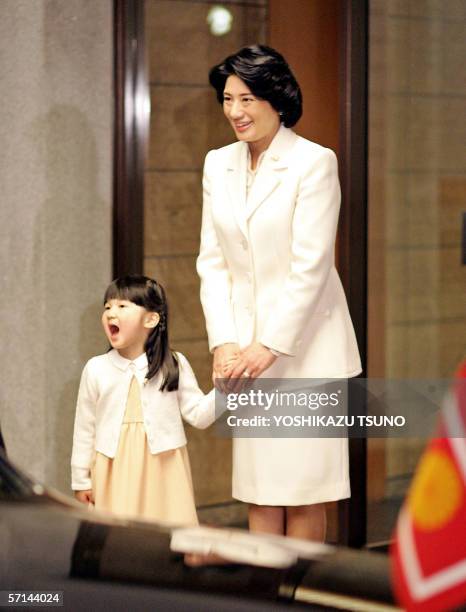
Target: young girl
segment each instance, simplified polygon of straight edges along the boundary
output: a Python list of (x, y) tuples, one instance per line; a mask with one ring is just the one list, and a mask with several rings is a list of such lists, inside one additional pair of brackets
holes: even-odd
[(214, 391), (205, 396), (199, 388), (192, 370), (184, 355), (170, 351), (168, 337), (168, 313), (164, 289), (155, 280), (142, 276), (126, 276), (112, 282), (105, 293), (102, 320), (105, 333), (112, 347), (107, 353), (90, 359), (83, 370), (78, 396), (71, 463), (72, 469), (72, 487), (78, 500), (118, 515), (186, 525), (197, 524), (190, 467), (181, 417), (198, 428), (208, 427), (215, 420)]

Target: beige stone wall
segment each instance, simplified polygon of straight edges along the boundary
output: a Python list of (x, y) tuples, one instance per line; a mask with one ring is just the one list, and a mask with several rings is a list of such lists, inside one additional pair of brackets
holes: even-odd
[(105, 350), (106, 344), (100, 329), (101, 295), (111, 276), (112, 134), (112, 0), (1, 0), (0, 5), (0, 85), (2, 100), (0, 115), (0, 182), (1, 186), (0, 231), (2, 351), (0, 355), (1, 387), (1, 424), (10, 457), (35, 477), (68, 492), (70, 484), (69, 466), (76, 395), (82, 366), (89, 357)]
[[(466, 352), (466, 267), (461, 266), (460, 248), (461, 216), (466, 198), (466, 166), (464, 154), (466, 128), (463, 120), (466, 89), (464, 22), (466, 18), (466, 4), (460, 0), (370, 0), (369, 194), (369, 375), (391, 378), (449, 378)], [(425, 441), (390, 441), (387, 446), (387, 473), (389, 477), (411, 473)]]
[[(145, 272), (161, 281), (167, 290), (171, 312), (170, 330), (173, 347), (185, 354), (192, 364), (202, 388), (207, 391), (211, 388), (211, 358), (207, 346), (204, 319), (199, 299), (199, 282), (195, 269), (195, 261), (198, 252), (202, 202), (201, 184), (203, 160), (208, 150), (233, 142), (234, 136), (208, 83), (208, 69), (244, 45), (266, 41), (266, 4), (265, 0), (223, 3), (233, 15), (232, 30), (224, 36), (216, 37), (211, 34), (207, 22), (207, 15), (212, 6), (211, 2), (175, 0), (146, 0), (146, 43), (148, 52), (151, 98), (151, 116), (149, 156), (145, 173)], [(231, 453), (229, 441), (216, 438), (213, 431), (199, 432), (188, 428), (190, 454), (198, 506), (231, 500)]]

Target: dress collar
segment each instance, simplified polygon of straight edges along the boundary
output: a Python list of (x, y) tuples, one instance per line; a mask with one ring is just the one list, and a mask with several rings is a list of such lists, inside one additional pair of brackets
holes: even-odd
[[(296, 143), (298, 136), (290, 129), (281, 124), (273, 139), (266, 150), (262, 152), (259, 159), (260, 159), (262, 165), (271, 164), (275, 167), (279, 168), (288, 166), (288, 163), (286, 159), (288, 154)], [(250, 156), (248, 143), (242, 141), (241, 143), (246, 159), (247, 166), (250, 170)], [(259, 168), (259, 162), (256, 169), (257, 171)]]
[(247, 154), (248, 164), (247, 166), (248, 174), (256, 175), (257, 173), (266, 153), (267, 153), (268, 149), (262, 152), (259, 156), (256, 167), (253, 171), (251, 165), (251, 155), (248, 147)]
[[(288, 167), (289, 160), (287, 158), (289, 153), (293, 148), (298, 138), (294, 131), (281, 124), (271, 143), (264, 153), (263, 163), (270, 163), (276, 168)], [(242, 174), (246, 175), (248, 167), (248, 143), (243, 141), (237, 141), (230, 149), (229, 155), (227, 159), (227, 168), (230, 170), (238, 171)]]
[(127, 371), (132, 363), (138, 370), (144, 370), (148, 365), (147, 357), (145, 353), (143, 353), (133, 360), (127, 359), (120, 355), (116, 349), (111, 349), (107, 354), (111, 362), (118, 368), (123, 371)]
[(266, 151), (266, 157), (274, 162), (278, 162), (283, 161), (283, 159), (293, 147), (298, 137), (290, 128), (286, 128), (282, 123)]

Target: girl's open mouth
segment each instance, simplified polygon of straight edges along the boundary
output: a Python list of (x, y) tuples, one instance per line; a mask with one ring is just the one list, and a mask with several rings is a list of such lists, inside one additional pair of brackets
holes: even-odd
[(113, 336), (117, 334), (119, 332), (119, 328), (117, 325), (111, 324), (110, 323), (109, 328), (110, 334)]

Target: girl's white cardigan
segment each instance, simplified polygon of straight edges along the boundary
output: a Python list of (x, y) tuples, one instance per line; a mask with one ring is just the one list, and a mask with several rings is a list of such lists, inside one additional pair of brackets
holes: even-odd
[(186, 358), (180, 353), (176, 353), (180, 371), (178, 391), (168, 392), (159, 390), (161, 379), (160, 373), (151, 380), (145, 383), (145, 376), (147, 372), (147, 359), (145, 353), (132, 362), (124, 358), (113, 348), (108, 353), (90, 359), (83, 370), (78, 397), (75, 422), (71, 462), (72, 472), (72, 490), (85, 490), (91, 488), (90, 469), (97, 451), (113, 459), (116, 453), (130, 385), (133, 375), (137, 378), (141, 386), (141, 396), (144, 425), (150, 450), (154, 454), (186, 445), (186, 438), (181, 417), (196, 428), (207, 428), (215, 419), (215, 390), (205, 395), (198, 386), (195, 376)]

